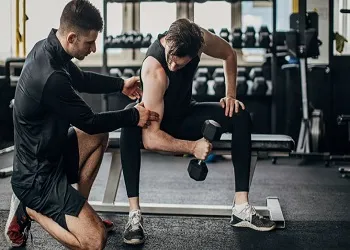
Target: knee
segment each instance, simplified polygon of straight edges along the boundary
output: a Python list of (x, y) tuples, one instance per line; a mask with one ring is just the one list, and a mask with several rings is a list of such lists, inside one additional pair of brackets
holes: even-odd
[(93, 233), (85, 238), (84, 240), (80, 242), (81, 244), (81, 249), (88, 250), (97, 250), (104, 249), (106, 244), (107, 238), (106, 233), (104, 228), (97, 230)]
[(251, 116), (249, 112), (246, 110), (244, 110), (240, 109), (238, 113), (235, 113), (236, 119), (237, 119), (247, 124), (248, 125), (250, 125), (252, 122)]
[(109, 140), (109, 134), (107, 133), (103, 133), (99, 135), (99, 144), (103, 146), (101, 147), (105, 148), (103, 149), (107, 148)]

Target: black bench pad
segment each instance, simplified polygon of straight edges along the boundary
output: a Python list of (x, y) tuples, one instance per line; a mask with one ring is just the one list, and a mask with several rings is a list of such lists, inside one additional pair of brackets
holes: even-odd
[[(252, 134), (252, 151), (271, 151), (286, 152), (290, 152), (294, 150), (295, 144), (293, 140), (290, 136), (285, 135), (263, 134)], [(213, 149), (218, 150), (229, 150), (231, 147), (231, 134), (226, 133), (222, 135), (221, 140), (213, 142)], [(111, 132), (109, 136), (109, 146), (108, 148), (112, 149), (116, 149), (120, 147), (120, 132), (118, 131), (116, 132)]]

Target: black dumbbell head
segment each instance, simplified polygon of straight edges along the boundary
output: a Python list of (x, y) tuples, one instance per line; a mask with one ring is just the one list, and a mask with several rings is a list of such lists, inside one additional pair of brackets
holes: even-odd
[(205, 163), (206, 162), (201, 162), (201, 164), (197, 164), (199, 163), (197, 159), (192, 159), (189, 164), (188, 169), (189, 176), (193, 179), (197, 181), (201, 181), (205, 180), (206, 177), (208, 172), (208, 169)]
[(253, 82), (252, 93), (254, 95), (258, 96), (262, 96), (266, 95), (267, 89), (268, 91), (268, 86), (266, 82), (264, 77), (256, 77)]
[(208, 91), (208, 89), (207, 78), (205, 77), (197, 77), (194, 83), (194, 87), (196, 91), (197, 95), (206, 95)]
[(202, 129), (202, 133), (204, 138), (211, 142), (215, 140), (219, 140), (221, 136), (221, 125), (215, 121), (213, 120), (206, 120), (203, 125)]
[(239, 76), (246, 77), (247, 73), (247, 72), (246, 68), (240, 67), (238, 67), (237, 70), (237, 76)]
[(260, 77), (263, 76), (262, 68), (258, 67), (253, 67), (255, 68), (252, 68), (249, 74), (250, 79), (254, 80), (256, 77)]

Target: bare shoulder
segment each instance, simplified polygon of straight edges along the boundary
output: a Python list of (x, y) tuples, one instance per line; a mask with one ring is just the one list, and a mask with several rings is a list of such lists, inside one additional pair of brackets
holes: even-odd
[(149, 56), (143, 61), (141, 76), (146, 85), (148, 81), (157, 82), (160, 84), (167, 84), (167, 77), (164, 69), (157, 59), (151, 56)]

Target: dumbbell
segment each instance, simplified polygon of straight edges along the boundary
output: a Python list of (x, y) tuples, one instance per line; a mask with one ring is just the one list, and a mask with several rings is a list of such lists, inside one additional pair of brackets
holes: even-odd
[(237, 96), (242, 96), (246, 95), (248, 90), (247, 77), (247, 72), (246, 68), (242, 67), (238, 67), (237, 70), (237, 87), (236, 85), (237, 92)]
[(213, 28), (209, 28), (208, 31), (214, 34), (215, 34), (215, 30)]
[(207, 81), (209, 80), (205, 77), (203, 76), (201, 77), (197, 77), (194, 82), (194, 87), (197, 95), (206, 95), (208, 91), (208, 86)]
[(118, 48), (124, 48), (125, 46), (125, 44), (124, 39), (125, 39), (124, 35), (118, 35), (114, 37), (113, 37), (109, 47)]
[(237, 87), (236, 85), (237, 92), (237, 96), (243, 96), (247, 95), (248, 87), (247, 80), (245, 76), (238, 76), (237, 79)]
[(245, 33), (244, 42), (244, 47), (255, 47), (256, 43), (256, 36), (255, 38), (256, 33), (254, 27), (250, 26), (248, 26)]
[[(202, 160), (192, 159), (189, 164), (188, 169), (189, 176), (193, 179), (197, 181), (201, 181), (205, 180), (206, 176), (207, 176), (208, 170), (206, 163)], [(221, 136), (221, 128), (220, 124), (213, 120), (206, 120), (203, 125), (202, 128), (202, 132), (203, 136), (207, 141), (212, 142), (215, 140), (219, 140)]]
[(144, 37), (142, 43), (142, 47), (145, 48), (149, 47), (151, 44), (152, 39), (152, 35), (149, 33), (145, 36)]
[(136, 76), (140, 76), (141, 72), (141, 68), (139, 68), (136, 72)]
[(213, 88), (216, 96), (223, 97), (225, 96), (225, 92), (226, 88), (225, 84), (224, 69), (222, 68), (217, 68), (214, 70), (213, 77), (214, 83)]
[(264, 77), (263, 76), (262, 68), (257, 67), (253, 67), (255, 68), (252, 68), (249, 74), (250, 77), (253, 82), (252, 85), (252, 94), (255, 95), (261, 96), (266, 95), (267, 89), (268, 91), (268, 86)]
[(106, 37), (105, 42), (105, 47), (107, 48), (111, 47), (113, 40), (113, 36), (110, 35)]
[(141, 48), (143, 39), (143, 34), (141, 33), (135, 33), (134, 37), (133, 46), (135, 48)]
[(242, 48), (242, 41), (243, 43), (242, 36), (242, 32), (241, 28), (235, 28), (232, 33), (232, 47), (235, 48)]
[(259, 31), (259, 46), (263, 48), (269, 48), (270, 46), (271, 39), (270, 37), (270, 33), (267, 26), (261, 26), (260, 30)]
[(219, 36), (226, 41), (229, 42), (229, 34), (230, 36), (228, 29), (226, 28), (222, 28), (220, 31)]
[(131, 77), (135, 75), (135, 72), (130, 68), (125, 68), (122, 75), (122, 78), (126, 79)]
[(118, 68), (111, 68), (109, 72), (110, 75), (116, 77), (121, 77), (122, 75), (121, 70)]
[(134, 44), (135, 35), (135, 31), (128, 31), (130, 32), (126, 32), (125, 35), (125, 47), (128, 48), (133, 48)]
[(238, 67), (237, 70), (237, 76), (240, 77), (247, 77), (247, 69), (244, 67)]
[(202, 67), (198, 68), (195, 74), (195, 77), (194, 78), (202, 77), (206, 77), (208, 80), (212, 77), (210, 77), (209, 69), (206, 67)]
[(206, 95), (208, 92), (208, 85), (207, 83), (210, 78), (210, 76), (208, 68), (204, 67), (200, 67), (202, 68), (198, 68), (195, 74), (194, 88), (195, 88), (197, 96), (198, 95)]

